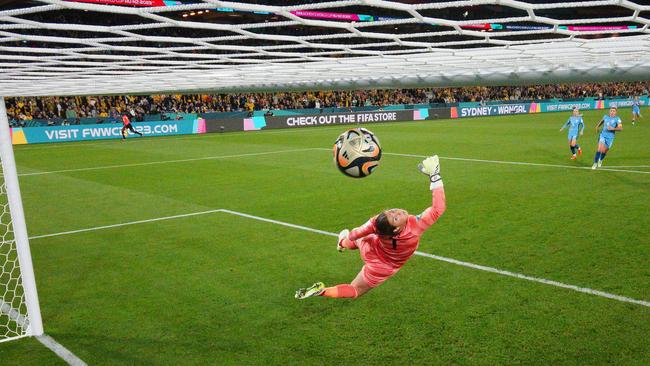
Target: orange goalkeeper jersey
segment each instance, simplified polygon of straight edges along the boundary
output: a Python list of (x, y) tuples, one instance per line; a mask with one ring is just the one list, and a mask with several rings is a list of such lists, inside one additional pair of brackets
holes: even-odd
[(429, 227), (435, 223), (444, 212), (446, 208), (446, 202), (445, 198), (444, 187), (440, 187), (432, 190), (432, 205), (419, 215), (409, 215), (407, 223), (403, 230), (397, 235), (392, 237), (380, 235), (377, 232), (375, 224), (376, 216), (371, 218), (363, 225), (354, 229), (349, 233), (348, 238), (353, 241), (360, 239), (371, 239), (376, 256), (384, 262), (400, 268), (411, 257), (418, 247), (420, 237)]

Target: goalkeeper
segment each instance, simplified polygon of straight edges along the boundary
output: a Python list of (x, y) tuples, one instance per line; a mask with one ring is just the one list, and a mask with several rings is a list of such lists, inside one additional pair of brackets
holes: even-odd
[(365, 264), (354, 280), (349, 284), (341, 284), (331, 287), (326, 287), (322, 282), (318, 282), (310, 287), (297, 290), (294, 298), (303, 299), (314, 296), (323, 296), (333, 298), (356, 298), (376, 287), (397, 273), (418, 248), (420, 237), (430, 226), (436, 222), (446, 209), (446, 203), (443, 183), (440, 176), (439, 159), (437, 155), (425, 159), (418, 166), (421, 172), (429, 176), (432, 195), (432, 205), (419, 215), (415, 216), (402, 209), (389, 209), (371, 218), (363, 225), (350, 231), (344, 230), (340, 232), (337, 244), (337, 250), (341, 252), (347, 249), (359, 249), (361, 257)]

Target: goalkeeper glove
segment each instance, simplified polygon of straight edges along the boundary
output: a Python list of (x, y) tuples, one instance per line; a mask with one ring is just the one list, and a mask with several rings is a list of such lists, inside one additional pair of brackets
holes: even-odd
[(424, 174), (428, 175), (430, 179), (430, 190), (440, 187), (444, 186), (440, 175), (440, 167), (438, 155), (434, 155), (423, 160), (418, 166), (419, 170)]

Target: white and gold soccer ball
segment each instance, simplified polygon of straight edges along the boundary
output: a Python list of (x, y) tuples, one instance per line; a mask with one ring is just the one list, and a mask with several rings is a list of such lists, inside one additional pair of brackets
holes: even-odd
[(354, 128), (346, 131), (339, 136), (335, 142), (333, 150), (334, 156), (334, 161), (338, 169), (344, 174), (350, 177), (357, 178), (362, 178), (371, 174), (377, 167), (381, 158), (382, 152), (379, 141), (375, 135), (370, 131), (364, 128)]

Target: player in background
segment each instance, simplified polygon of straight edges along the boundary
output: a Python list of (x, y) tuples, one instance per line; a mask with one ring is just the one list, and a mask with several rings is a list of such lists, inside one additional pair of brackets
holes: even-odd
[(641, 118), (640, 109), (640, 104), (639, 97), (635, 96), (633, 101), (632, 114), (632, 125), (635, 125), (635, 122)]
[(419, 215), (415, 216), (402, 209), (392, 209), (384, 211), (368, 220), (365, 224), (351, 231), (345, 229), (338, 235), (337, 250), (341, 252), (347, 249), (358, 249), (361, 257), (364, 262), (364, 266), (351, 283), (327, 287), (322, 282), (318, 282), (310, 287), (297, 290), (295, 294), (295, 299), (303, 299), (314, 296), (321, 296), (333, 298), (355, 298), (361, 296), (382, 283), (397, 273), (418, 248), (420, 237), (428, 228), (436, 222), (446, 209), (446, 204), (444, 188), (440, 175), (439, 159), (437, 155), (424, 160), (418, 166), (421, 172), (429, 176), (432, 195), (432, 205)]
[(568, 139), (569, 145), (572, 155), (570, 160), (575, 160), (577, 155), (582, 155), (582, 150), (577, 143), (578, 135), (578, 130), (581, 137), (584, 132), (584, 123), (582, 117), (579, 112), (579, 108), (574, 108), (572, 115), (562, 127), (559, 131), (563, 131), (567, 127), (569, 127), (568, 132)]
[(143, 134), (135, 130), (131, 124), (130, 120), (127, 114), (126, 113), (122, 115), (123, 126), (121, 130), (122, 138), (124, 141), (126, 138), (127, 133), (126, 131), (127, 129), (136, 134), (143, 136)]
[(608, 151), (612, 146), (615, 136), (616, 131), (622, 131), (622, 123), (621, 118), (617, 116), (617, 107), (610, 107), (608, 115), (603, 116), (596, 126), (597, 134), (601, 125), (604, 127), (600, 133), (597, 151), (594, 158), (594, 162), (592, 166), (592, 170), (602, 166), (602, 163)]

